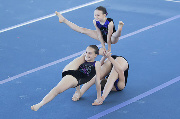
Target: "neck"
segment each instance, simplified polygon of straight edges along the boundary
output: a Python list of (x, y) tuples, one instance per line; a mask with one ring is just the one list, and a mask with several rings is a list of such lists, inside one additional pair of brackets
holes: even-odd
[(94, 62), (94, 60), (91, 60), (87, 61), (86, 59), (86, 62)]
[(105, 17), (101, 22), (100, 20), (100, 24), (104, 24), (106, 22), (107, 18)]

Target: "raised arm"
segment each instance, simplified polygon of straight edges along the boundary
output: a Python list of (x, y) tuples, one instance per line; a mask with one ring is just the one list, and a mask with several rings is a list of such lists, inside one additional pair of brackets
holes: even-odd
[(95, 19), (94, 18), (93, 23), (96, 29), (99, 41), (100, 41), (103, 49), (106, 50), (105, 48), (105, 44), (100, 30), (97, 26), (96, 23)]
[(111, 38), (113, 31), (113, 27), (114, 25), (112, 21), (111, 21), (108, 26), (108, 32), (107, 37), (108, 51), (111, 52)]
[(105, 56), (103, 56), (100, 61), (101, 67), (103, 65), (105, 60), (107, 57)]

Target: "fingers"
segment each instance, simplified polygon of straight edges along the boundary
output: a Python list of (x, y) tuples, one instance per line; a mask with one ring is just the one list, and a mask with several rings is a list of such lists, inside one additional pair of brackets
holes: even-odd
[(109, 57), (110, 57), (112, 53), (109, 51), (105, 51), (103, 52), (104, 56)]

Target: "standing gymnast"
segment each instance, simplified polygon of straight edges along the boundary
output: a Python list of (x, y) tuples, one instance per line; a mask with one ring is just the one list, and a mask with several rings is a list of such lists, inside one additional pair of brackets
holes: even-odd
[(61, 14), (56, 11), (56, 15), (59, 17), (59, 21), (60, 23), (64, 22), (66, 24), (72, 29), (76, 31), (87, 35), (101, 42), (103, 52), (104, 51), (106, 51), (105, 44), (106, 42), (108, 45), (108, 50), (110, 53), (111, 49), (111, 44), (116, 44), (118, 42), (119, 38), (121, 35), (122, 28), (124, 24), (122, 21), (119, 21), (119, 23), (117, 31), (116, 32), (114, 24), (113, 19), (109, 18), (106, 17), (108, 13), (107, 14), (106, 8), (100, 6), (96, 8), (94, 12), (94, 18), (93, 23), (96, 29), (97, 30), (92, 30), (85, 28), (80, 27), (64, 18)]
[[(111, 56), (110, 52), (104, 52), (104, 55), (101, 60), (101, 75), (100, 79), (102, 80), (101, 83), (101, 89), (103, 92), (102, 97), (103, 101), (99, 102), (96, 99), (95, 102), (91, 104), (93, 105), (101, 105), (110, 92), (111, 91), (120, 91), (124, 89), (126, 85), (127, 81), (129, 65), (127, 61), (124, 57), (120, 56), (113, 55)], [(95, 82), (95, 78), (92, 79), (92, 80), (85, 84), (84, 84), (80, 90), (80, 92), (75, 92), (75, 93), (72, 98), (73, 101), (77, 101)], [(107, 60), (104, 59), (108, 58), (107, 59)]]
[(80, 85), (88, 82), (89, 81), (96, 75), (95, 84), (96, 82), (97, 97), (96, 101), (98, 102), (102, 102), (101, 94), (100, 75), (100, 68), (101, 66), (99, 61), (95, 61), (95, 59), (97, 56), (99, 52), (99, 50), (97, 46), (95, 45), (91, 45), (86, 48), (86, 53), (75, 59), (67, 65), (66, 66), (63, 70), (62, 75), (62, 80), (58, 83), (56, 87), (55, 87), (45, 96), (41, 102), (35, 105), (31, 106), (31, 108), (33, 111), (37, 111), (38, 109), (52, 100), (59, 94), (70, 88), (76, 87), (76, 92), (80, 93)]

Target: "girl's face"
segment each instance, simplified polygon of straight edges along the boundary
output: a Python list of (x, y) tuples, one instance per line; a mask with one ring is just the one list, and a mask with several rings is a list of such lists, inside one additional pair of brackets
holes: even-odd
[(94, 17), (96, 21), (102, 21), (106, 18), (106, 14), (103, 14), (103, 11), (99, 10), (95, 10), (94, 13)]
[(93, 48), (89, 47), (87, 47), (86, 50), (85, 56), (85, 60), (88, 62), (93, 62), (97, 56), (97, 54), (95, 54), (95, 50)]

